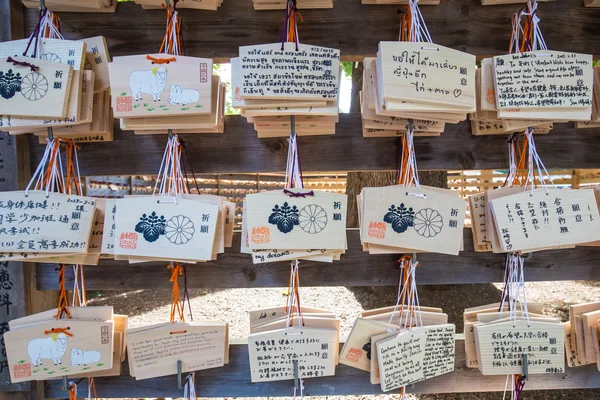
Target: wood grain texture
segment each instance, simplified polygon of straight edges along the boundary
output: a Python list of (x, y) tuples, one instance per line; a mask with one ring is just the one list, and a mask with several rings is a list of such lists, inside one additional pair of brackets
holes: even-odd
[[(260, 173), (285, 172), (287, 153), (287, 140), (282, 138), (259, 139), (250, 124), (241, 116), (226, 116), (225, 121), (225, 133), (221, 135), (201, 134), (186, 134), (179, 136), (186, 142), (194, 171), (198, 173)], [(362, 138), (361, 114), (341, 114), (335, 135), (303, 137), (298, 140), (304, 173), (314, 172), (396, 170), (396, 138)], [(419, 170), (507, 169), (506, 136), (472, 136), (469, 120), (456, 125), (448, 125), (440, 137), (415, 137), (415, 147)], [(157, 173), (167, 139), (166, 135), (152, 135), (134, 136), (132, 131), (124, 132), (119, 129), (117, 120), (115, 127), (114, 142), (104, 143), (83, 144), (79, 156), (81, 176), (124, 175), (151, 175)], [(568, 169), (600, 168), (600, 128), (575, 130), (572, 123), (556, 125), (550, 134), (536, 137), (536, 147), (547, 168)], [(31, 165), (34, 170), (43, 154), (44, 148), (35, 137), (31, 137)]]
[(24, 6), (20, 0), (0, 0), (0, 42), (22, 38), (24, 35)]
[[(398, 277), (398, 270), (396, 266), (397, 255), (371, 255), (362, 251), (357, 230), (349, 230), (348, 235), (348, 251), (340, 260), (330, 264), (305, 261), (301, 263), (303, 286), (396, 286)], [(189, 266), (188, 271), (188, 288), (207, 288), (287, 287), (289, 278), (289, 264), (285, 262), (253, 265), (249, 255), (239, 253), (240, 243), (240, 233), (234, 233), (233, 247), (218, 257), (217, 261)], [(464, 252), (453, 258), (440, 254), (419, 254), (418, 259), (421, 263), (417, 273), (417, 284), (456, 284), (502, 282), (504, 270), (504, 255), (488, 253), (477, 253), (473, 251), (473, 242), (470, 229), (464, 229)], [(526, 262), (526, 281), (579, 280), (600, 280), (600, 251), (592, 246), (579, 248), (535, 253)], [(165, 289), (164, 280), (155, 278), (164, 270), (165, 262), (152, 262), (131, 266), (125, 261), (101, 260), (100, 266), (85, 266), (87, 290), (118, 290)], [(37, 290), (56, 290), (58, 286), (54, 264), (37, 264)], [(65, 274), (67, 287), (73, 283), (73, 272), (67, 269)], [(562, 260), (570, 260), (567, 265)]]
[[(398, 5), (362, 5), (360, 0), (335, 0), (333, 9), (319, 10), (301, 10), (305, 21), (299, 25), (300, 40), (304, 43), (340, 49), (344, 60), (358, 60), (376, 53), (378, 42), (388, 40), (398, 40), (399, 18), (396, 12)], [(239, 46), (277, 42), (281, 31), (283, 11), (254, 12), (251, 1), (227, 1), (216, 11), (182, 10), (185, 43), (188, 55), (211, 58), (219, 63), (238, 55)], [(518, 4), (483, 7), (480, 0), (453, 0), (441, 2), (438, 6), (422, 6), (421, 10), (435, 43), (474, 54), (503, 54), (507, 52), (510, 36), (510, 18), (518, 9)], [(77, 39), (106, 34), (112, 56), (157, 52), (164, 33), (165, 14), (163, 10), (144, 10), (134, 3), (119, 3), (115, 14), (100, 14), (60, 13), (62, 30), (66, 38)], [(542, 3), (538, 10), (542, 32), (550, 49), (592, 54), (600, 48), (599, 28), (597, 22), (600, 17), (600, 9), (585, 8), (580, 1), (571, 0)], [(37, 22), (37, 10), (28, 9), (26, 13), (26, 32), (31, 32)], [(135, 29), (131, 29), (131, 21), (137, 21)]]
[[(220, 368), (196, 372), (196, 393), (198, 397), (249, 397), (258, 396), (281, 397), (291, 397), (293, 381), (284, 381), (252, 384), (250, 380), (250, 370), (247, 344), (236, 344), (230, 346), (230, 364)], [(456, 340), (455, 371), (408, 387), (407, 393), (452, 393), (504, 391), (506, 376), (482, 376), (478, 371), (464, 367), (465, 363), (464, 341)], [(140, 381), (129, 376), (127, 362), (124, 362), (122, 376), (111, 378), (96, 378), (96, 385), (103, 397), (127, 397), (142, 398), (179, 397), (183, 391), (177, 389), (176, 375)], [(336, 396), (360, 394), (381, 394), (380, 385), (372, 385), (369, 380), (369, 373), (341, 364), (336, 367), (336, 376), (304, 380), (305, 396)], [(600, 381), (597, 377), (596, 365), (588, 365), (583, 367), (567, 368), (565, 374), (549, 375), (532, 375), (525, 386), (525, 390), (557, 389), (600, 388)], [(68, 394), (60, 390), (61, 380), (46, 381), (46, 395), (50, 398), (68, 398)], [(86, 383), (79, 385), (82, 391)]]

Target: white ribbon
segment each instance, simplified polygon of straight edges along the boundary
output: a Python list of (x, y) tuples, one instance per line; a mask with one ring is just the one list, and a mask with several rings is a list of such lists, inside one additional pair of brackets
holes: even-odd
[(536, 146), (534, 141), (533, 128), (529, 128), (524, 132), (528, 141), (528, 176), (524, 190), (531, 186), (531, 191), (535, 190), (536, 169), (537, 171), (537, 176), (541, 186), (545, 189), (546, 193), (548, 192), (547, 179), (554, 188), (555, 185), (552, 178), (545, 167), (537, 151)]
[(410, 36), (412, 36), (413, 42), (427, 42), (432, 43), (432, 40), (423, 17), (418, 6), (418, 0), (410, 0), (409, 5), (412, 17), (411, 19)]
[(195, 400), (197, 399), (195, 389), (195, 372), (192, 372), (188, 374), (186, 378), (187, 382), (185, 383), (184, 390), (184, 396), (183, 394), (184, 399), (189, 400)]
[[(31, 187), (45, 190), (47, 195), (51, 192), (58, 192), (58, 188), (64, 187), (62, 163), (60, 156), (59, 141), (56, 139), (47, 143), (43, 156), (25, 190), (25, 194), (27, 195)], [(48, 166), (47, 163), (49, 163), (51, 155), (56, 149), (57, 153), (57, 156), (51, 166), (50, 178), (44, 185), (43, 183), (45, 172)]]
[[(418, 295), (415, 270), (419, 264), (419, 262), (415, 260), (410, 260), (407, 262), (403, 259), (400, 266), (400, 274), (404, 268), (408, 268), (408, 276), (411, 282), (410, 288), (411, 290), (411, 296), (406, 300), (405, 304), (400, 304), (402, 298), (408, 290), (409, 285), (404, 285), (401, 291), (399, 290), (396, 304), (388, 323), (391, 324), (396, 313), (400, 307), (399, 322), (399, 327), (403, 326), (408, 329), (412, 329), (414, 323), (418, 328), (423, 326), (422, 316), (420, 312), (420, 305)], [(412, 310), (414, 310), (418, 313), (418, 317), (413, 322), (413, 315)]]
[(181, 163), (181, 144), (177, 136), (173, 135), (168, 140), (158, 173), (158, 177), (153, 191), (153, 195), (170, 195), (174, 197), (174, 202), (177, 203), (177, 198), (187, 191)]

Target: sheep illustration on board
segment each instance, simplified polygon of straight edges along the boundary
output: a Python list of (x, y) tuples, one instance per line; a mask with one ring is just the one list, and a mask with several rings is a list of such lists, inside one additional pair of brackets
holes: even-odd
[(170, 85), (170, 95), (168, 100), (169, 104), (174, 105), (182, 104), (184, 106), (191, 103), (197, 103), (200, 98), (200, 94), (198, 90), (192, 89), (183, 89), (178, 85)]
[(43, 359), (49, 359), (53, 361), (55, 365), (62, 364), (62, 358), (66, 351), (68, 340), (67, 334), (59, 333), (50, 337), (35, 339), (31, 340), (28, 345), (28, 353), (30, 360), (34, 367), (41, 365)]
[(72, 349), (71, 354), (70, 365), (73, 366), (87, 365), (99, 362), (101, 358), (101, 353), (98, 351), (84, 351), (80, 349)]
[(165, 67), (157, 67), (151, 70), (142, 70), (131, 72), (129, 79), (129, 85), (133, 99), (137, 101), (142, 100), (142, 94), (147, 94), (152, 95), (154, 101), (161, 101), (161, 94), (165, 88), (168, 71)]

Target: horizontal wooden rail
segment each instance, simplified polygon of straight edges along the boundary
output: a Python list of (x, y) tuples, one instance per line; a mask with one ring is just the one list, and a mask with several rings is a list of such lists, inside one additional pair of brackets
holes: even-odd
[[(220, 368), (196, 372), (196, 393), (198, 397), (291, 397), (293, 385), (291, 380), (265, 383), (251, 383), (248, 350), (247, 345), (238, 344), (230, 346), (230, 364)], [(408, 393), (456, 393), (504, 391), (507, 376), (484, 376), (477, 370), (465, 368), (464, 340), (456, 340), (455, 371), (451, 373), (416, 384), (407, 388)], [(127, 362), (125, 361), (121, 377), (95, 378), (98, 395), (103, 398), (153, 398), (168, 397), (177, 398), (182, 396), (182, 390), (178, 390), (176, 375), (139, 381), (129, 375)], [(304, 380), (306, 396), (332, 396), (381, 394), (380, 386), (370, 384), (369, 373), (340, 364), (336, 369), (336, 375), (331, 377), (308, 379)], [(565, 374), (532, 375), (525, 386), (525, 390), (578, 389), (589, 389), (600, 388), (597, 369), (595, 364), (576, 368), (567, 368)], [(68, 393), (61, 390), (62, 380), (54, 380), (45, 382), (45, 393), (47, 398), (68, 398)], [(81, 381), (80, 390), (85, 392), (86, 381)]]
[[(399, 24), (400, 19), (396, 12), (400, 5), (362, 5), (360, 0), (335, 0), (333, 9), (301, 10), (304, 20), (298, 29), (302, 43), (338, 48), (345, 60), (358, 60), (368, 55), (376, 54), (379, 42), (398, 40)], [(218, 11), (203, 11), (184, 9), (180, 11), (184, 24), (184, 38), (187, 54), (212, 58), (221, 63), (239, 55), (239, 46), (277, 42), (281, 31), (283, 11), (268, 12), (254, 11), (250, 0), (225, 0)], [(480, 0), (445, 0), (436, 6), (422, 6), (422, 12), (435, 43), (475, 54), (504, 54), (508, 50), (511, 28), (511, 17), (522, 5), (516, 4), (483, 7)], [(160, 49), (165, 27), (165, 11), (145, 11), (138, 5), (131, 3), (119, 3), (115, 14), (89, 13), (60, 13), (62, 32), (66, 38), (72, 39), (103, 35), (107, 37), (111, 55), (116, 56), (156, 52)], [(600, 39), (597, 22), (600, 18), (600, 9), (585, 8), (582, 0), (561, 0), (539, 4), (538, 14), (541, 19), (541, 28), (549, 49), (593, 54), (600, 49)], [(38, 10), (28, 9), (25, 17), (27, 33), (32, 32), (38, 21)]]
[[(285, 172), (287, 153), (287, 142), (286, 138), (258, 139), (252, 127), (242, 116), (226, 116), (224, 134), (194, 134), (180, 135), (187, 145), (193, 169), (196, 173), (260, 173)], [(363, 138), (362, 133), (361, 114), (341, 114), (335, 135), (299, 137), (299, 144), (304, 172), (394, 170), (396, 166), (396, 138)], [(508, 169), (506, 135), (472, 136), (469, 121), (454, 125), (447, 125), (444, 133), (439, 137), (415, 137), (415, 146), (419, 170), (432, 170)], [(79, 155), (80, 171), (83, 176), (110, 175), (151, 175), (157, 173), (166, 143), (166, 135), (134, 135), (131, 131), (123, 132), (115, 126), (114, 142), (83, 144)], [(600, 168), (600, 128), (578, 130), (569, 124), (557, 124), (550, 134), (536, 136), (536, 147), (547, 168), (570, 169)], [(37, 137), (31, 135), (30, 142), (32, 171), (36, 167), (43, 154), (44, 146), (40, 145)]]
[[(398, 270), (396, 266), (397, 255), (371, 255), (362, 251), (357, 230), (348, 230), (348, 250), (341, 260), (331, 263), (301, 262), (302, 286), (396, 286), (398, 277)], [(188, 288), (239, 288), (262, 287), (287, 287), (289, 278), (289, 263), (283, 262), (253, 265), (249, 255), (239, 253), (241, 234), (235, 234), (233, 247), (229, 249), (215, 261), (191, 266), (188, 270)], [(504, 255), (474, 252), (470, 229), (464, 229), (464, 251), (456, 256), (429, 253), (416, 256), (421, 263), (417, 272), (417, 284), (461, 284), (503, 282)], [(526, 281), (577, 280), (600, 280), (600, 249), (593, 247), (536, 252), (526, 263)], [(165, 281), (157, 278), (167, 277), (166, 263), (156, 262), (130, 265), (125, 261), (102, 260), (99, 266), (85, 266), (86, 289), (91, 290), (115, 290), (166, 289)], [(54, 264), (37, 264), (37, 286), (39, 290), (58, 290), (58, 282)], [(73, 280), (72, 269), (66, 269), (66, 286), (72, 285)]]

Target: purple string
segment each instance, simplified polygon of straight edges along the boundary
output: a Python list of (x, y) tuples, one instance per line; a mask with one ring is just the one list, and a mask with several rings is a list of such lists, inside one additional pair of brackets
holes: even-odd
[(23, 56), (27, 56), (30, 47), (33, 41), (35, 40), (35, 45), (33, 50), (33, 54), (32, 58), (37, 58), (38, 37), (41, 27), (41, 23), (47, 12), (47, 9), (40, 9), (39, 19), (35, 29), (33, 33), (28, 42), (27, 48), (26, 49), (23, 54)]
[[(196, 177), (195, 176), (191, 161), (191, 160), (187, 151), (187, 147), (185, 141), (184, 142), (181, 138), (179, 139), (182, 149), (183, 147), (184, 154), (186, 159), (189, 164), (190, 169), (197, 192), (200, 194), (200, 192)], [(184, 175), (186, 179), (186, 185), (189, 192), (189, 184), (187, 174), (187, 170), (185, 166), (185, 162), (182, 162), (183, 170)]]
[(284, 189), (284, 193), (288, 195), (290, 197), (299, 197), (306, 198), (306, 196), (314, 196), (314, 191), (311, 190), (311, 191), (303, 193), (297, 193)]
[[(286, 7), (286, 16), (284, 20), (283, 27), (281, 35), (281, 40), (282, 44), (281, 49), (283, 52), (284, 48), (284, 44), (286, 41), (288, 30), (289, 20), (292, 12), (297, 12), (297, 7), (296, 0), (288, 0)], [(295, 36), (296, 38), (295, 42), (296, 44), (296, 51), (300, 50), (299, 49), (299, 41), (297, 33)], [(296, 25), (292, 28), (295, 30), (298, 30)]]
[(31, 71), (35, 71), (39, 68), (38, 67), (32, 64), (25, 62), (21, 62), (16, 60), (9, 56), (6, 61), (7, 62), (12, 62), (14, 66), (15, 65), (26, 66), (31, 68)]

